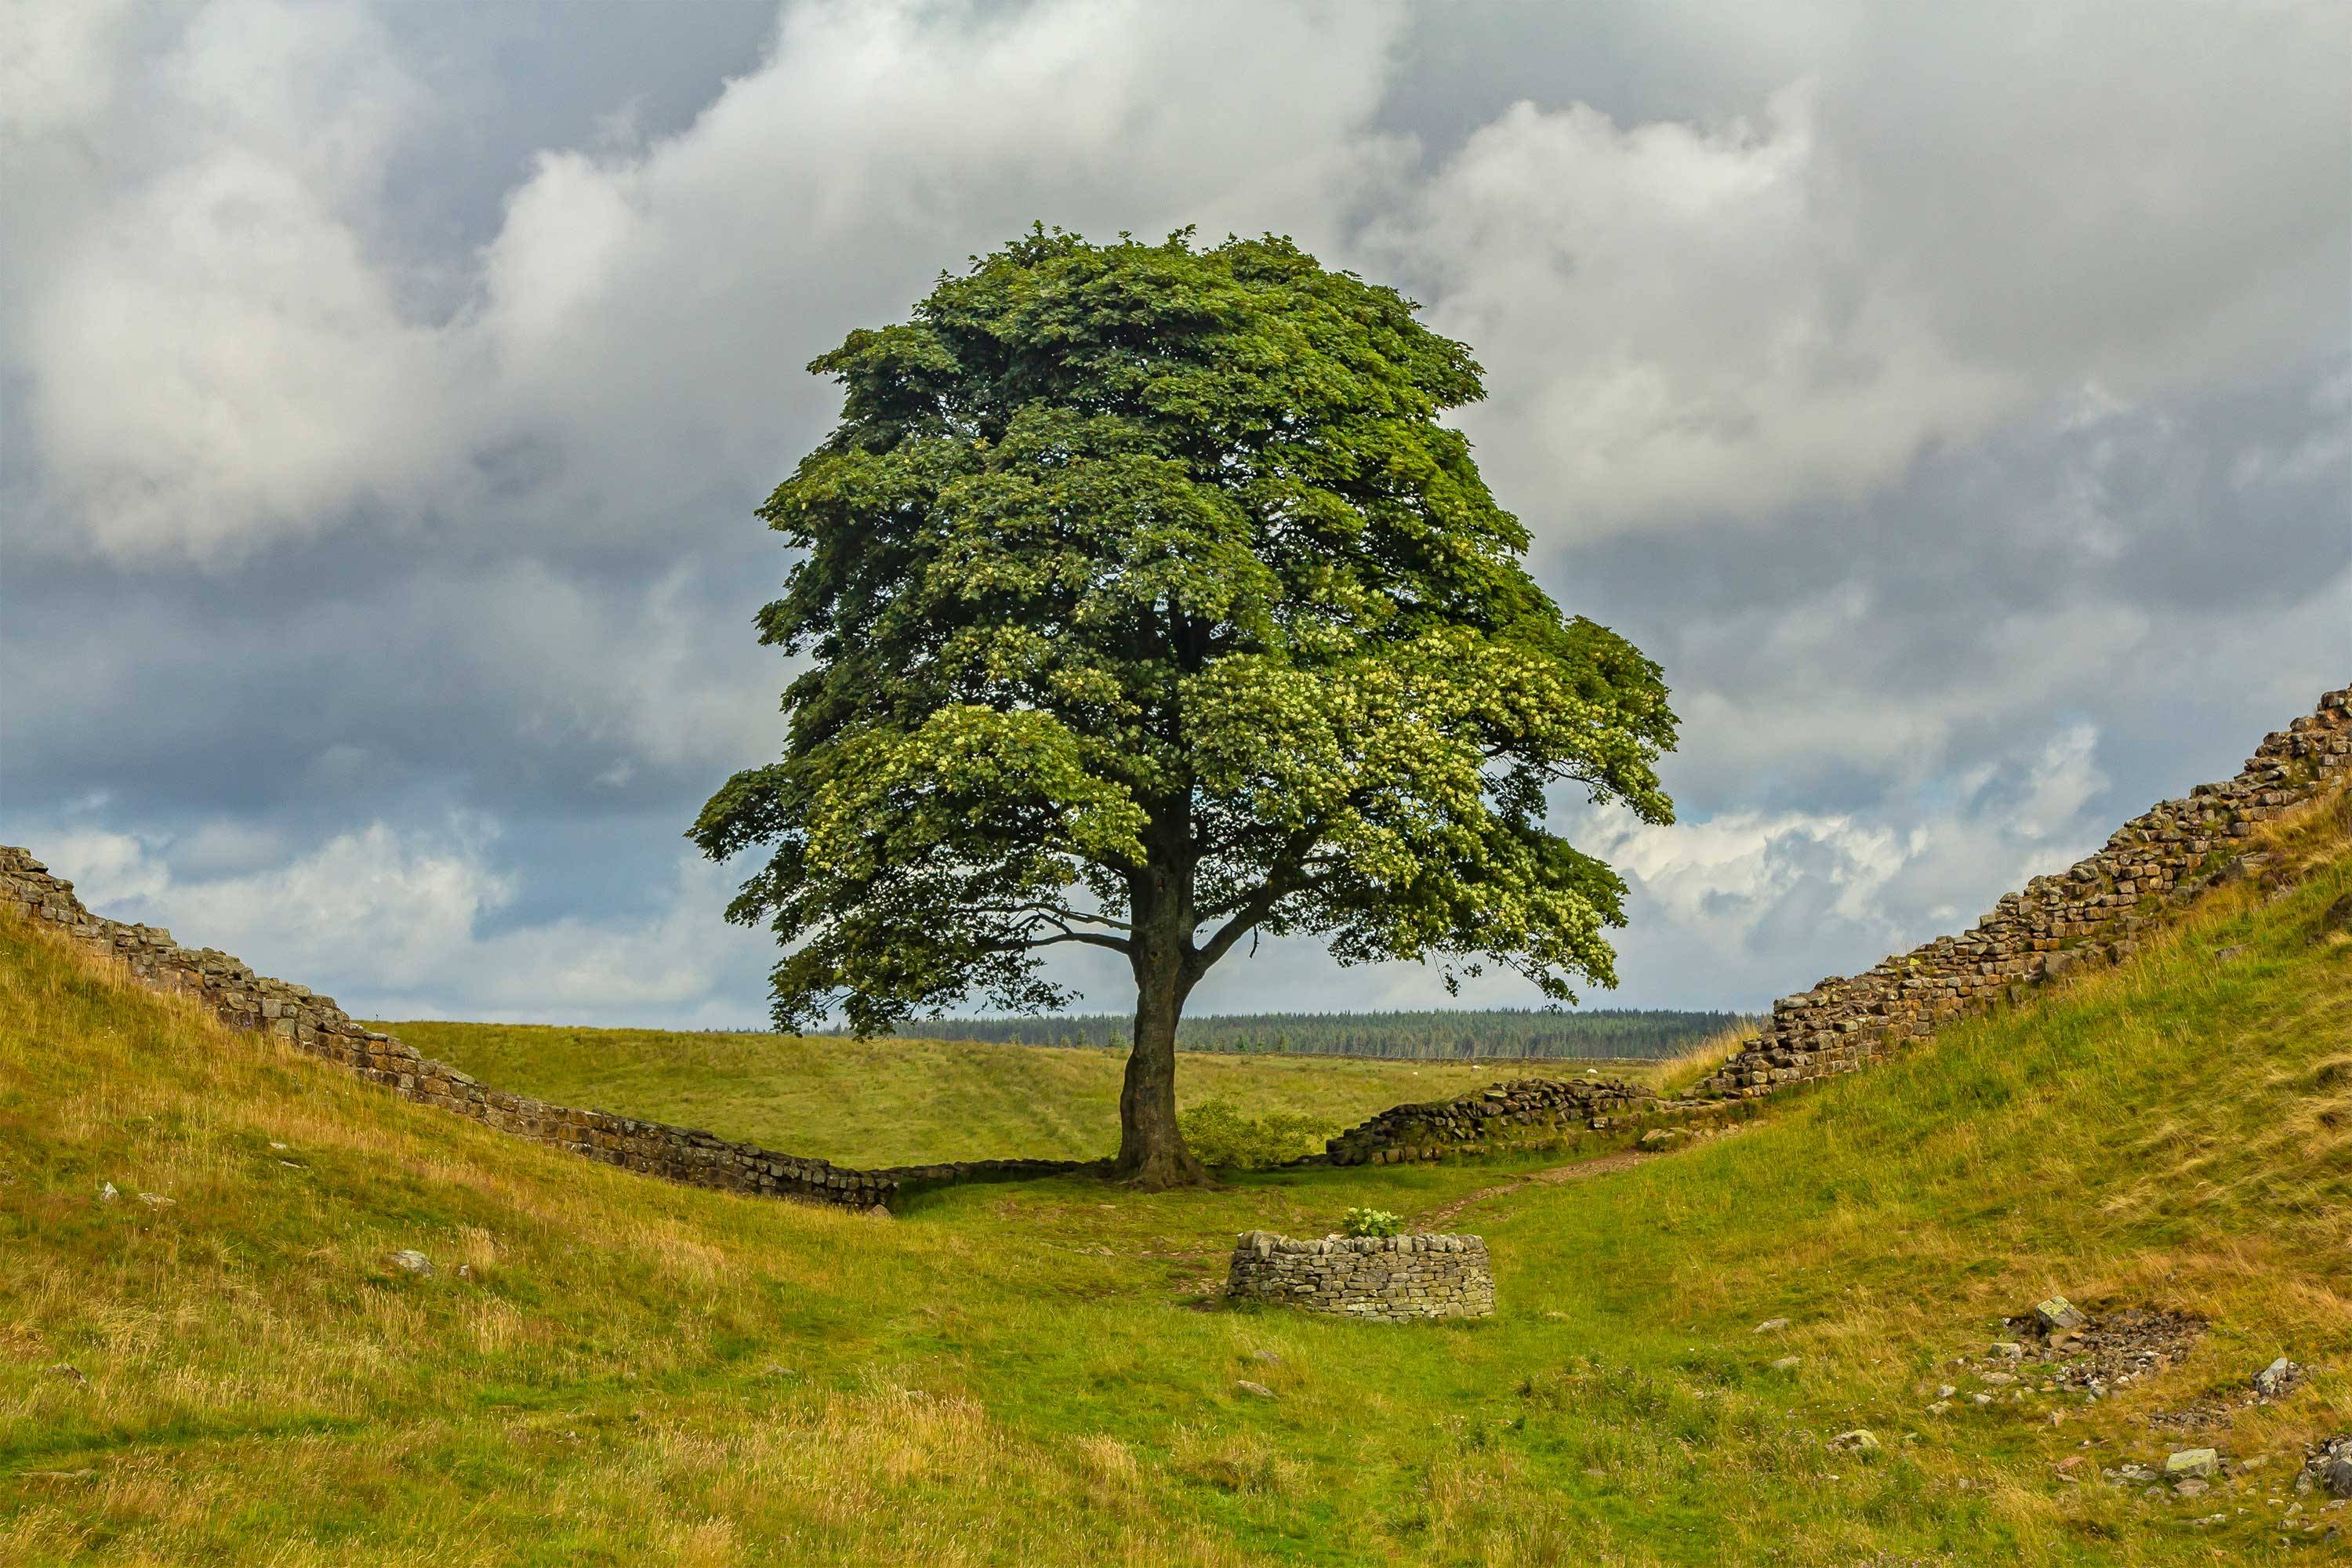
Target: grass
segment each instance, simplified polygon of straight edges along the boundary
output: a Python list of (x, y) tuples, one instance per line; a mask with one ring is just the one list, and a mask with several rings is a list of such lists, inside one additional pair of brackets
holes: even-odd
[[(552, 1101), (705, 1128), (725, 1136), (851, 1165), (877, 1166), (993, 1157), (1097, 1159), (1116, 1149), (1122, 1052), (1098, 1048), (914, 1039), (698, 1033), (415, 1021), (372, 1024), (490, 1084)], [(1333, 1135), (1400, 1101), (1443, 1100), (1509, 1074), (1580, 1075), (1590, 1062), (1542, 1062), (1522, 1068), (1318, 1057), (1181, 1052), (1178, 1078), (1181, 1106), (1225, 1099), (1256, 1116), (1276, 1110), (1311, 1118)], [(1599, 1071), (1623, 1076), (1639, 1068), (1601, 1062)]]
[[(1251, 1226), (1318, 1235), (1355, 1205), (1425, 1214), (1532, 1167), (1510, 1163), (1285, 1172), (1151, 1197), (1082, 1179), (943, 1192), (887, 1221), (663, 1185), (527, 1146), (389, 1097), (124, 984), (41, 934), (0, 926), (0, 1553), (5, 1563), (798, 1563), (2167, 1564), (2324, 1560), (2328, 1548), (2280, 1545), (2276, 1481), (2307, 1439), (2352, 1424), (2352, 942), (2319, 936), (2323, 910), (2352, 889), (2342, 814), (2308, 823), (2284, 847), (2319, 864), (2283, 899), (2244, 886), (2211, 896), (2178, 936), (2019, 1011), (1950, 1030), (1929, 1049), (1795, 1099), (1738, 1131), (1579, 1183), (1517, 1184), (1465, 1214), (1494, 1249), (1503, 1314), (1488, 1324), (1385, 1327), (1213, 1305), (1231, 1234)], [(1929, 1415), (1933, 1382), (2011, 1312), (2056, 1289), (2079, 1300), (2185, 1307), (2213, 1321), (2186, 1364), (2095, 1405), (2041, 1395)], [(2142, 1423), (2244, 1378), (2282, 1351), (2314, 1368), (2310, 1388), (2199, 1434), (2256, 1468), (2192, 1504), (2061, 1479), (2061, 1457), (2157, 1459), (2182, 1441)], [(1874, 1457), (1832, 1452), (1827, 1436), (1863, 1425), (1885, 1442)], [(428, 1279), (385, 1261), (400, 1247), (436, 1259)]]

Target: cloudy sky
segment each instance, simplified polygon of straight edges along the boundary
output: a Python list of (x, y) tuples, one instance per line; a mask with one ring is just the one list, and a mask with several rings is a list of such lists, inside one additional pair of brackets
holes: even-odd
[[(750, 626), (789, 563), (750, 510), (830, 425), (837, 394), (801, 368), (853, 326), (898, 320), (937, 274), (1040, 219), (1093, 235), (1276, 231), (1416, 299), (1488, 366), (1491, 399), (1463, 417), (1496, 491), (1534, 531), (1537, 574), (1565, 606), (1622, 629), (1664, 664), (1685, 724), (1671, 829), (1580, 812), (1572, 833), (1636, 883), (1616, 1005), (1753, 1005), (1974, 918), (2002, 890), (2094, 847), (2120, 818), (2212, 777), (2352, 673), (2352, 21), (2345, 5), (2185, 0), (1915, 5), (1601, 0), (1575, 6), (1083, 4), (114, 4), (0, 0), (0, 840), (32, 845), (106, 913), (159, 922), (375, 1015), (730, 1026), (762, 1019), (767, 945), (719, 919), (736, 873), (696, 861), (680, 834), (717, 783), (776, 751), (783, 668)], [(1194, 1009), (1413, 1005), (1440, 994), (1420, 969), (1338, 970), (1308, 946), (1270, 943), (1211, 979)], [(1123, 976), (1079, 965), (1090, 1005), (1127, 1007)]]

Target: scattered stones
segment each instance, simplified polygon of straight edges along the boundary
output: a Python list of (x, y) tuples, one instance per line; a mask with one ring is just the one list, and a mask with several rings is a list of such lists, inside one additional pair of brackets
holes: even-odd
[(1759, 1322), (1751, 1332), (1759, 1335), (1784, 1331), (1790, 1326), (1790, 1321), (1784, 1317), (1777, 1317)]
[(1227, 1297), (1295, 1306), (1310, 1310), (1388, 1321), (1422, 1318), (1488, 1317), (1494, 1312), (1494, 1285), (1486, 1242), (1475, 1235), (1411, 1235), (1385, 1237), (1331, 1237), (1299, 1240), (1260, 1230), (1238, 1235), (1229, 1268)]
[(1990, 1346), (1991, 1353), (2011, 1362), (2021, 1361), (2024, 1352), (2024, 1346), (2017, 1342), (1996, 1342)]
[(99, 1195), (101, 1202), (111, 1203), (118, 1201), (120, 1194), (112, 1183), (109, 1180), (103, 1185)]
[(2175, 1495), (2181, 1498), (2191, 1498), (2201, 1495), (2209, 1489), (2210, 1482), (2200, 1478), (2187, 1478), (2175, 1482), (2172, 1489)]
[[(2017, 1361), (2001, 1354), (1997, 1370), (2042, 1368), (2042, 1379), (2050, 1392), (2078, 1392), (2102, 1399), (2117, 1388), (2165, 1370), (2184, 1356), (2207, 1326), (2201, 1319), (2164, 1310), (2130, 1307), (2096, 1314), (2087, 1313), (2055, 1297), (2022, 1317), (2006, 1320), (2010, 1327), (2027, 1335)], [(2075, 1328), (2053, 1331), (2043, 1328), (2042, 1310), (2063, 1307), (2064, 1312), (2052, 1314), (2065, 1321), (2071, 1313)]]
[(1274, 1400), (1278, 1397), (1272, 1389), (1261, 1384), (1247, 1380), (1239, 1380), (1234, 1385), (1237, 1391), (1253, 1396)]
[(2337, 1435), (2325, 1439), (2307, 1451), (2305, 1466), (2296, 1481), (2297, 1491), (2325, 1490), (2333, 1499), (2352, 1500), (2352, 1435)]
[(434, 1271), (430, 1259), (422, 1252), (412, 1249), (401, 1249), (391, 1254), (388, 1260), (394, 1268), (415, 1276), (430, 1278)]
[(1645, 1152), (1656, 1152), (1668, 1148), (1680, 1140), (1682, 1134), (1675, 1130), (1664, 1128), (1654, 1128), (1643, 1133), (1637, 1142), (1636, 1147)]
[(1882, 1447), (1874, 1433), (1867, 1429), (1856, 1428), (1840, 1434), (1831, 1439), (1828, 1446), (1833, 1450), (1864, 1453), (1876, 1453)]
[(2291, 1393), (2305, 1381), (2306, 1375), (2305, 1368), (2284, 1356), (2280, 1356), (2253, 1376), (2253, 1386), (2258, 1395), (2265, 1399), (2281, 1397)]

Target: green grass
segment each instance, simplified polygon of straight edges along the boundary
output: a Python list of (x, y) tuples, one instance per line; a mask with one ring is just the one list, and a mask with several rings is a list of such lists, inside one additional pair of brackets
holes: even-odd
[[(1823, 1086), (1737, 1132), (1587, 1181), (1516, 1186), (1464, 1215), (1494, 1249), (1503, 1314), (1489, 1324), (1378, 1326), (1214, 1304), (1234, 1231), (1323, 1232), (1357, 1204), (1416, 1215), (1530, 1168), (1511, 1163), (1281, 1172), (1202, 1192), (1143, 1196), (1089, 1180), (947, 1190), (887, 1221), (664, 1185), (524, 1145), (385, 1095), (124, 984), (41, 935), (0, 926), (0, 1561), (13, 1563), (856, 1563), (2131, 1564), (2326, 1561), (2326, 1548), (2280, 1547), (2269, 1499), (2302, 1442), (2352, 1422), (2352, 943), (2315, 933), (2352, 872), (2340, 816), (2287, 847), (2325, 863), (2277, 902), (2244, 887), (2213, 896), (2178, 940), (1864, 1076)], [(2095, 1406), (2046, 1398), (1927, 1414), (1939, 1364), (1993, 1338), (1991, 1320), (2049, 1294), (2192, 1309), (2214, 1322), (2187, 1363)], [(2158, 1459), (2176, 1442), (2141, 1421), (2243, 1378), (2283, 1351), (2315, 1370), (2305, 1393), (2220, 1420), (2198, 1439), (2270, 1466), (2190, 1504), (2059, 1479), (2060, 1457)], [(1861, 1424), (1885, 1441), (1872, 1459), (1827, 1451), (1826, 1436)], [(408, 1246), (440, 1264), (419, 1279), (383, 1260)]]
[[(689, 1125), (783, 1151), (866, 1167), (994, 1157), (1092, 1159), (1115, 1151), (1123, 1053), (1099, 1048), (891, 1038), (860, 1041), (839, 1037), (561, 1027), (418, 1021), (372, 1024), (492, 1085), (551, 1101)], [(1495, 1067), (1184, 1052), (1178, 1072), (1181, 1105), (1223, 1098), (1257, 1115), (1278, 1110), (1309, 1117), (1335, 1134), (1398, 1102), (1443, 1099), (1496, 1081)], [(1591, 1063), (1541, 1063), (1529, 1073), (1580, 1074)]]

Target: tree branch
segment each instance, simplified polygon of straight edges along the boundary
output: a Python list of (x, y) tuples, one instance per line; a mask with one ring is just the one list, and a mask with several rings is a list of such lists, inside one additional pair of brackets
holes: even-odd
[(1060, 905), (1024, 904), (1004, 906), (979, 905), (967, 906), (968, 912), (1007, 916), (1024, 915), (1050, 920), (1058, 925), (1072, 921), (1123, 931), (1131, 930), (1129, 923), (1106, 916), (1073, 910)]
[(1130, 943), (1126, 940), (1091, 932), (1066, 932), (1058, 935), (1038, 939), (1028, 939), (999, 945), (1001, 951), (1025, 951), (1067, 942), (1077, 942), (1098, 946), (1124, 954), (1130, 953)]
[(1285, 845), (1265, 881), (1243, 900), (1232, 917), (1202, 946), (1187, 955), (1187, 967), (1195, 978), (1207, 971), (1242, 937), (1261, 922), (1281, 899), (1309, 885), (1302, 862), (1321, 835), (1320, 824), (1311, 824), (1296, 831)]

